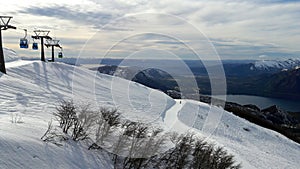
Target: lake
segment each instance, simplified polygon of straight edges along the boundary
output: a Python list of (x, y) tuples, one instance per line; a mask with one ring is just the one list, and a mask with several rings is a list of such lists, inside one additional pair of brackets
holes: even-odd
[[(300, 101), (292, 100), (288, 100), (273, 98), (264, 97), (247, 95), (227, 95), (226, 97), (227, 101), (232, 102), (234, 102), (242, 105), (249, 104), (253, 104), (257, 106), (261, 109), (263, 109), (269, 107), (273, 105), (277, 105), (278, 106), (284, 110), (296, 112), (300, 112)], [(224, 96), (216, 95), (212, 97), (219, 98), (225, 97)]]

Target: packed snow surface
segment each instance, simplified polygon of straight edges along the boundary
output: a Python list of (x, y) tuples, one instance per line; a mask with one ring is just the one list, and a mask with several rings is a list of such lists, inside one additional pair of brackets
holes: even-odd
[(6, 62), (9, 62), (14, 61), (19, 59), (19, 58), (14, 50), (7, 48), (4, 47), (3, 50), (4, 54), (4, 58)]
[[(161, 92), (127, 80), (98, 73), (90, 70), (61, 63), (48, 63), (37, 61), (27, 61), (17, 60), (7, 64), (7, 75), (0, 74), (0, 89), (1, 93), (0, 100), (0, 168), (98, 168), (108, 169), (114, 167), (106, 154), (88, 150), (81, 143), (67, 142), (61, 147), (48, 143), (43, 142), (40, 138), (44, 133), (55, 109), (60, 100), (72, 98), (77, 101), (88, 102), (95, 106), (116, 106), (125, 118), (142, 121), (161, 126), (167, 130), (174, 130), (179, 132), (192, 131), (217, 145), (222, 146), (235, 156), (235, 160), (242, 163), (243, 168), (261, 168), (296, 169), (300, 168), (300, 145), (273, 131), (257, 126), (220, 108), (196, 101), (186, 100), (174, 100)], [(207, 130), (208, 125), (206, 119), (210, 113), (221, 114), (220, 122), (216, 121), (216, 131)]]

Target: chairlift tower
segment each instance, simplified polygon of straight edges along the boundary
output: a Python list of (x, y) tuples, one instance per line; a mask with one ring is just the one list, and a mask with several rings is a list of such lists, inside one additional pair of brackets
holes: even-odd
[(33, 39), (40, 39), (41, 41), (41, 61), (43, 61), (45, 62), (44, 45), (44, 39), (48, 40), (52, 40), (53, 39), (49, 36), (48, 36), (50, 32), (51, 31), (43, 30), (34, 30), (35, 36), (32, 36)]
[(54, 62), (54, 47), (57, 47), (61, 49), (63, 48), (59, 45), (59, 41), (61, 40), (55, 40), (51, 39), (53, 40), (47, 40), (45, 45), (47, 48), (50, 47), (52, 48), (52, 58), (51, 62)]
[(5, 62), (4, 57), (2, 42), (2, 30), (12, 29), (16, 29), (16, 27), (9, 25), (9, 23), (12, 18), (12, 16), (0, 16), (0, 70), (1, 72), (6, 74)]

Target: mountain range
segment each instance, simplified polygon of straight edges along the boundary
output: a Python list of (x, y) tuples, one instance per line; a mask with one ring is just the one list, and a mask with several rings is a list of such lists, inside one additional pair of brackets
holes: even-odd
[[(299, 70), (300, 60), (294, 59), (287, 59), (289, 60), (273, 61), (250, 61), (246, 62), (224, 61), (222, 66), (223, 66), (226, 78), (227, 86), (227, 94), (239, 94), (254, 95), (275, 98), (279, 98), (291, 100), (295, 100), (300, 99), (300, 87)], [(143, 70), (143, 67), (133, 66), (123, 66), (113, 65), (118, 62), (109, 61), (112, 65), (101, 66), (93, 69), (98, 69), (99, 72), (113, 75), (138, 82), (147, 86), (162, 90), (162, 91), (173, 90), (177, 90), (178, 86), (176, 80), (188, 80), (196, 79), (200, 93), (211, 95), (210, 78), (203, 64), (196, 64), (191, 61), (186, 61), (193, 74), (193, 78), (189, 75), (180, 75), (180, 70), (177, 71), (181, 79), (176, 79), (166, 72), (155, 68)]]

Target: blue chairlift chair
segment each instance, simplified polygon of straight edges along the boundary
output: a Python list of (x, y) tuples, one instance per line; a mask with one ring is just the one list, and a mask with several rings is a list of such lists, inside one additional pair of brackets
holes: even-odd
[(34, 42), (33, 41), (32, 48), (34, 50), (38, 50), (38, 43)]
[(63, 53), (62, 52), (58, 52), (58, 58), (63, 58)]
[(20, 48), (28, 48), (28, 40), (25, 38), (21, 38), (20, 41)]
[(21, 38), (20, 41), (20, 48), (28, 48), (28, 40), (26, 39), (27, 35), (27, 30), (25, 29), (24, 28), (25, 34), (24, 38)]

